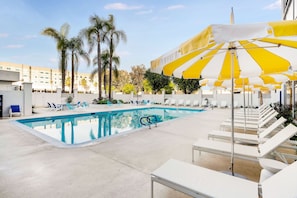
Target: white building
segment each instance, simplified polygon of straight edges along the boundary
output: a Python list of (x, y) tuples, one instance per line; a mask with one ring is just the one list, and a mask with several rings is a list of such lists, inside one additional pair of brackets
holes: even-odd
[[(61, 88), (61, 72), (57, 69), (53, 69), (45, 67), (30, 66), (30, 65), (5, 62), (0, 62), (0, 70), (9, 71), (14, 71), (20, 73), (20, 81), (14, 84), (18, 86), (21, 86), (23, 82), (32, 82), (32, 89), (36, 91), (44, 91), (48, 92), (55, 91), (59, 88)], [(86, 73), (77, 73), (75, 77), (74, 88), (81, 92), (89, 92), (96, 93), (98, 89), (96, 88), (97, 82), (93, 82), (90, 78), (90, 74)], [(70, 82), (71, 72), (67, 72), (66, 77), (66, 82), (65, 91), (70, 91)], [(67, 87), (67, 81), (69, 82)]]

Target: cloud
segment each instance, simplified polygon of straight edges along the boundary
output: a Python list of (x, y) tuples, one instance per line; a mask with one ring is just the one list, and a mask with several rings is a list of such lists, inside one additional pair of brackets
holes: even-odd
[(8, 34), (6, 33), (0, 33), (0, 38), (4, 38), (8, 37)]
[(167, 10), (174, 10), (181, 9), (185, 7), (184, 5), (178, 4), (179, 5), (174, 5), (167, 7)]
[(5, 48), (12, 49), (17, 49), (22, 48), (25, 46), (20, 44), (19, 44), (15, 44), (13, 45), (9, 45), (5, 46)]
[(137, 10), (143, 8), (143, 6), (130, 6), (126, 4), (120, 3), (111, 3), (113, 4), (108, 4), (103, 7), (107, 10)]
[(135, 14), (139, 15), (142, 15), (149, 14), (153, 12), (151, 8), (150, 10), (146, 10), (140, 11)]
[(279, 0), (275, 1), (275, 2), (268, 5), (264, 7), (264, 9), (269, 10), (281, 9), (281, 0)]

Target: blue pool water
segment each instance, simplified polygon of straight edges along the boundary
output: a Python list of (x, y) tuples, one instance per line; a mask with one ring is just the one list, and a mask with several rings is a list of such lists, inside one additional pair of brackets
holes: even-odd
[(153, 116), (153, 122), (162, 122), (186, 116), (190, 115), (194, 113), (201, 112), (201, 110), (193, 109), (160, 108), (152, 107), (151, 108), (147, 108), (101, 112), (80, 114), (38, 118), (17, 120), (17, 122), (35, 130), (31, 130), (34, 134), (48, 141), (64, 145), (78, 145), (98, 140), (107, 137), (136, 129), (142, 127), (149, 127), (147, 126), (143, 126), (140, 122), (140, 118), (147, 116)]

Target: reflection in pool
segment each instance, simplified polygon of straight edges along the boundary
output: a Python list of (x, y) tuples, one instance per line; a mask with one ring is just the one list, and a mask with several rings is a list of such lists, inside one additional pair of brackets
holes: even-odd
[(26, 119), (18, 120), (16, 121), (35, 130), (33, 133), (37, 132), (43, 134), (38, 137), (49, 137), (64, 144), (71, 145), (81, 144), (86, 143), (121, 133), (133, 130), (138, 128), (143, 127), (140, 122), (140, 117), (154, 115), (156, 118), (157, 122), (162, 122), (186, 116), (190, 115), (194, 113), (201, 112), (201, 110), (193, 109), (160, 108), (150, 107), (152, 108), (147, 108), (124, 110), (80, 114), (72, 115)]

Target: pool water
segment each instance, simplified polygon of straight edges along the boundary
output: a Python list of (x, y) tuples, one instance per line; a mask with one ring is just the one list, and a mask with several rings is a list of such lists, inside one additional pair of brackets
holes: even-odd
[(34, 129), (33, 133), (37, 132), (40, 138), (46, 137), (46, 140), (51, 139), (52, 141), (61, 143), (65, 145), (75, 145), (87, 143), (118, 134), (139, 128), (144, 127), (140, 122), (141, 117), (154, 115), (156, 122), (162, 122), (186, 116), (190, 115), (194, 113), (201, 112), (201, 110), (193, 109), (160, 108), (151, 107), (153, 108), (145, 108), (137, 109), (90, 113), (72, 115), (26, 119), (17, 120), (17, 122), (22, 124), (29, 128)]

